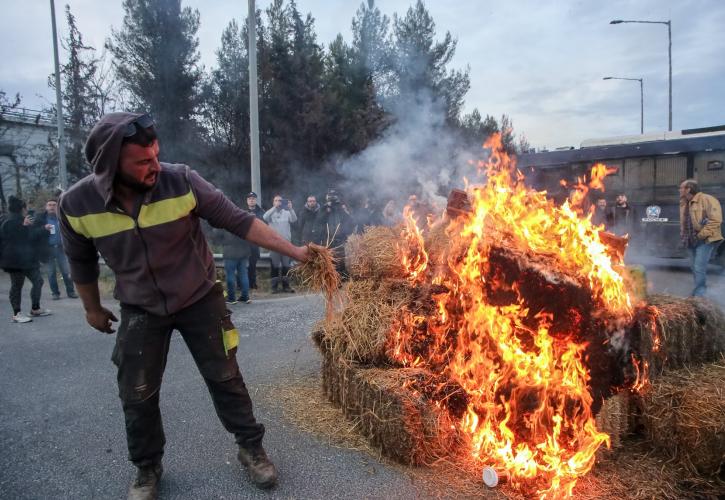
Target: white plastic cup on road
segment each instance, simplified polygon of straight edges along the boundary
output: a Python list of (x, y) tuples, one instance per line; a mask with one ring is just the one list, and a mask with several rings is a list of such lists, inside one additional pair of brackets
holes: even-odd
[(503, 483), (507, 480), (508, 476), (506, 472), (499, 473), (492, 466), (488, 466), (483, 468), (482, 473), (482, 478), (483, 482), (486, 486), (490, 488), (494, 488), (501, 483)]

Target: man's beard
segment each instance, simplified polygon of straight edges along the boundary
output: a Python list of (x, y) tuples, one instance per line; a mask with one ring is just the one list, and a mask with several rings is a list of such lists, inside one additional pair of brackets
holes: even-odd
[(119, 184), (140, 193), (145, 193), (151, 190), (155, 186), (156, 182), (152, 185), (148, 185), (129, 176), (119, 171), (115, 177), (115, 181)]

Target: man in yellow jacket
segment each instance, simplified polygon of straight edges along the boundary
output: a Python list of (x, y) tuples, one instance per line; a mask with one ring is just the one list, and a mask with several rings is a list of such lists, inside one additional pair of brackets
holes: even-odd
[(701, 192), (697, 181), (690, 178), (681, 183), (679, 188), (680, 202), (680, 219), (681, 239), (684, 246), (688, 249), (695, 286), (692, 292), (691, 296), (703, 296), (706, 291), (706, 276), (708, 263), (713, 252), (724, 239), (721, 232), (722, 218), (722, 210), (719, 201), (714, 197)]

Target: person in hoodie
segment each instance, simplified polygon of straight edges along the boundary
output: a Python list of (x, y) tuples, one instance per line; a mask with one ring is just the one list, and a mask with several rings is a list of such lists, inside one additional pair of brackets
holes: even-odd
[[(0, 226), (0, 240), (2, 240), (2, 250), (0, 254), (0, 267), (10, 275), (11, 284), (9, 292), (9, 301), (13, 311), (12, 322), (17, 323), (24, 323), (31, 322), (33, 317), (48, 316), (51, 312), (40, 307), (40, 303), (43, 283), (38, 256), (48, 234), (48, 228), (37, 223), (32, 214), (28, 213), (26, 202), (18, 197), (11, 195), (8, 199), (8, 213), (2, 219)], [(22, 289), (26, 278), (30, 281), (32, 286), (30, 291), (31, 303), (30, 316), (23, 314), (21, 309)]]
[(113, 322), (118, 320), (111, 310), (102, 305), (98, 288), (99, 252), (115, 275), (115, 296), (121, 303), (121, 320), (112, 359), (117, 368), (118, 389), (125, 418), (129, 459), (138, 468), (128, 498), (149, 499), (157, 497), (165, 440), (159, 404), (159, 394), (172, 331), (179, 330), (206, 383), (223, 427), (233, 434), (239, 447), (238, 458), (257, 487), (272, 488), (278, 476), (262, 445), (265, 428), (254, 417), (252, 403), (235, 358), (238, 335), (225, 304), (222, 287), (216, 283), (214, 259), (201, 228), (200, 218), (251, 242), (303, 262), (310, 256), (306, 247), (297, 247), (227, 199), (219, 190), (186, 165), (159, 162), (159, 146), (153, 120), (148, 114), (108, 113), (92, 128), (85, 147), (86, 158), (93, 166), (93, 173), (77, 182), (60, 199), (60, 228), (73, 280), (84, 307), (87, 323), (101, 332), (114, 333)]
[[(290, 200), (285, 200), (279, 193), (273, 197), (273, 207), (266, 212), (263, 217), (270, 227), (285, 239), (291, 242), (291, 224), (297, 221), (297, 217)], [(282, 292), (294, 293), (294, 290), (290, 287), (287, 274), (290, 268), (291, 262), (289, 257), (281, 253), (272, 250), (270, 251), (271, 269), (271, 283), (272, 293), (280, 293), (279, 284), (282, 283)]]
[(309, 195), (303, 208), (298, 218), (298, 240), (302, 245), (312, 242), (317, 242), (316, 231), (316, 218), (320, 208), (316, 198), (314, 195)]

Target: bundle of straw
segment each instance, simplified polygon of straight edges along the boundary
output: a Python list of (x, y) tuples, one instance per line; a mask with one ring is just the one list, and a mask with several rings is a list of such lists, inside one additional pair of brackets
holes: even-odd
[(717, 360), (721, 353), (725, 353), (725, 315), (715, 304), (703, 298), (682, 298), (661, 294), (653, 294), (648, 297), (649, 305), (641, 309), (637, 316), (639, 338), (635, 347), (642, 358), (649, 363), (651, 376), (656, 377), (665, 370), (677, 369), (690, 365), (696, 365)]
[(291, 273), (297, 280), (301, 287), (317, 292), (323, 293), (326, 303), (326, 316), (328, 320), (332, 317), (335, 307), (340, 301), (338, 292), (341, 284), (340, 277), (336, 270), (336, 260), (331, 249), (326, 247), (310, 243), (307, 246), (309, 250), (310, 258), (302, 264), (297, 266), (292, 269)]
[(725, 358), (721, 358), (718, 362), (701, 366), (696, 369), (685, 369), (666, 373), (652, 383), (651, 388), (643, 394), (641, 402), (642, 419), (647, 436), (654, 445), (692, 472), (710, 475), (725, 473)]

